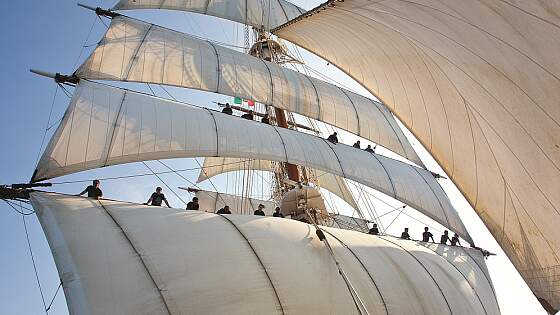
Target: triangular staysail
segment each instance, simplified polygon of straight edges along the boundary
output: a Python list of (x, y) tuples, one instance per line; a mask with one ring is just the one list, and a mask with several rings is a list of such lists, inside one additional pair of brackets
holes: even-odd
[(321, 170), (356, 181), (380, 191), (411, 206), (472, 242), (471, 238), (445, 193), (429, 171), (396, 160), (341, 144), (333, 145), (324, 139), (292, 130), (282, 128), (172, 101), (105, 85), (82, 80), (76, 89), (70, 105), (53, 137), (40, 160), (33, 180), (38, 181), (84, 170), (119, 164), (158, 159), (193, 157), (221, 156), (285, 162)]
[(402, 132), (393, 116), (382, 104), (336, 86), (266, 61), (191, 36), (127, 17), (117, 16), (112, 19), (109, 29), (89, 58), (79, 68), (75, 74), (81, 78), (97, 80), (111, 80), (141, 82), (170, 85), (208, 91), (255, 101), (319, 120), (358, 135), (375, 142), (419, 165), (423, 164)]
[[(124, 202), (83, 198), (50, 193), (32, 192), (31, 201), (47, 237), (61, 278), (70, 314), (281, 314), (289, 312), (295, 314), (328, 313), (351, 314), (356, 312), (356, 305), (325, 246), (317, 237), (310, 237), (310, 225), (293, 220), (241, 215), (219, 215), (197, 211), (147, 206)], [(479, 250), (441, 245), (434, 250), (419, 243), (340, 229), (323, 228), (332, 249), (370, 314), (499, 314), (496, 299), (485, 273), (477, 262), (483, 259)]]
[(383, 1), (347, 0), (330, 1), (300, 18), (272, 32), (330, 61), (366, 87), (389, 107), (423, 144), (440, 164), (474, 208), (545, 308), (551, 313), (560, 310), (560, 231), (560, 109), (560, 64), (557, 53), (560, 49), (560, 7), (550, 1)]

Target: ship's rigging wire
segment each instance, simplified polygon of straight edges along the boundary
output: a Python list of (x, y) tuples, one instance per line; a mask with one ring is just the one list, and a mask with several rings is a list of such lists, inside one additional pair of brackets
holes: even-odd
[(63, 284), (62, 280), (60, 280), (59, 284), (49, 304), (46, 309), (47, 313), (50, 310), (59, 291)]
[(95, 26), (98, 19), (101, 20), (101, 18), (97, 15), (95, 15), (88, 33), (82, 45), (78, 56), (74, 62), (72, 68), (76, 68), (76, 66), (81, 58), (86, 47), (88, 47), (91, 45), (87, 45), (87, 41), (88, 41)]
[(28, 247), (35, 275), (36, 281), (38, 286), (42, 301), (45, 313), (46, 314), (48, 314), (48, 311), (44, 295), (41, 284), (39, 278), (35, 260), (30, 242), (30, 240), (26, 222), (25, 217), (25, 215), (22, 215), (22, 219)]
[(158, 178), (176, 197), (184, 204), (187, 205), (187, 202), (184, 201), (169, 185), (157, 174), (143, 161), (142, 160), (142, 164), (152, 172), (152, 174)]
[(37, 168), (44, 144), (50, 123), (51, 117), (52, 119), (52, 114), (56, 100), (60, 84), (56, 84), (55, 91), (52, 100), (48, 118), (45, 129), (43, 135), (39, 150), (37, 155), (35, 164), (35, 168)]
[(393, 219), (385, 228), (384, 230), (387, 231), (391, 225), (395, 222), (400, 215), (400, 214), (404, 213), (404, 212), (406, 209), (407, 208), (403, 206), (402, 208), (401, 206), (401, 209)]

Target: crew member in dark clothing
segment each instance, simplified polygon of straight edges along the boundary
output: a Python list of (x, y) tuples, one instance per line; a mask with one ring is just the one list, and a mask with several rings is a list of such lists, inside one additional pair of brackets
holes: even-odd
[(403, 239), (410, 240), (410, 236), (408, 232), (409, 229), (407, 228), (405, 228), (403, 232), (401, 234), (401, 239)]
[(369, 145), (363, 150), (367, 151), (365, 152), (374, 153), (375, 148), (373, 148), (372, 150), (371, 145)]
[(379, 235), (379, 230), (377, 224), (374, 223), (372, 227), (369, 231), (368, 234), (377, 235)]
[(226, 103), (224, 108), (222, 109), (222, 113), (229, 114), (227, 115), (232, 115), (233, 113), (232, 109), (229, 103)]
[(167, 206), (167, 207), (171, 208), (165, 196), (162, 192), (162, 188), (161, 187), (157, 187), (155, 192), (151, 195), (149, 199), (145, 204), (146, 205), (159, 206), (161, 206), (164, 201)]
[(266, 124), (270, 124), (269, 115), (267, 114), (265, 114), (263, 118), (262, 117), (261, 122)]
[(93, 180), (93, 184), (87, 187), (80, 193), (76, 196), (81, 196), (85, 194), (87, 191), (88, 197), (88, 198), (97, 199), (98, 199), (103, 196), (102, 195), (102, 191), (99, 187), (100, 185), (100, 181), (98, 180)]
[(447, 242), (449, 239), (448, 231), (446, 230), (445, 230), (443, 235), (442, 235), (440, 239), (440, 243), (443, 244), (447, 245)]
[(337, 144), (338, 142), (337, 132), (334, 132), (334, 133), (330, 135), (327, 139), (329, 141), (334, 144)]
[(360, 147), (361, 143), (360, 145), (360, 140), (357, 140), (353, 145), (354, 148), (358, 148), (358, 149), (362, 148)]
[(258, 209), (254, 211), (254, 215), (263, 216), (265, 216), (265, 214), (263, 210), (266, 207), (263, 204), (259, 204), (258, 207)]
[(187, 203), (186, 210), (199, 210), (199, 206), (198, 199), (197, 197), (193, 197), (191, 201)]
[(428, 227), (425, 227), (422, 236), (422, 241), (425, 242), (429, 242), (430, 238), (433, 240), (431, 241), (435, 243), (435, 242), (433, 238), (433, 234), (430, 232)]
[(231, 214), (231, 212), (229, 208), (229, 206), (225, 205), (227, 206), (225, 206), (217, 211), (216, 213), (219, 214)]
[(251, 109), (249, 112), (242, 115), (241, 118), (247, 119), (249, 120), (253, 120), (254, 117), (253, 112)]
[(459, 239), (458, 235), (455, 233), (453, 237), (451, 239), (451, 246), (455, 246), (459, 245), (459, 246), (461, 245)]
[(275, 210), (274, 214), (273, 212), (273, 217), (279, 217), (284, 218), (285, 216), (279, 211), (281, 211), (280, 207), (276, 207)]

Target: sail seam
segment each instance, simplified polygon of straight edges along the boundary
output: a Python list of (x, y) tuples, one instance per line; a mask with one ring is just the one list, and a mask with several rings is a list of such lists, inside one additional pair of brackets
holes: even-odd
[(272, 74), (268, 65), (263, 59), (258, 59), (261, 60), (263, 64), (264, 64), (268, 71), (270, 80), (271, 92), (270, 102), (271, 106), (274, 106), (274, 90), (275, 92), (273, 77), (272, 79)]
[(346, 173), (345, 175), (344, 169), (338, 156), (334, 149), (326, 139), (321, 138), (327, 145), (327, 147), (329, 147), (335, 156), (340, 167), (343, 177), (347, 178)]
[(219, 135), (217, 122), (214, 116), (214, 115), (210, 109), (206, 108), (204, 108), (210, 115), (211, 116), (214, 123), (216, 136), (216, 155), (214, 156), (218, 157), (219, 155)]
[(496, 303), (498, 306), (499, 309), (499, 304), (497, 303), (497, 299), (495, 290), (492, 282), (488, 277), (488, 276), (484, 270), (477, 261), (465, 248), (461, 247), (460, 247), (465, 253), (468, 256), (473, 260), (476, 266), (480, 269), (490, 286), (493, 292)]
[(231, 220), (226, 217), (228, 215), (220, 215), (218, 214), (216, 215), (222, 218), (231, 224), (238, 232), (245, 241), (250, 248), (257, 259), (263, 270), (272, 288), (277, 301), (280, 307), (280, 310), (283, 315), (285, 313), (279, 296), (277, 291), (271, 278), (263, 262), (253, 246), (247, 237), (235, 223)]
[(448, 301), (443, 291), (433, 276), (420, 260), (413, 254), (408, 250), (402, 246), (381, 236), (378, 236), (379, 238), (391, 243), (396, 246), (400, 247), (402, 249), (417, 261), (418, 263), (426, 272), (433, 281), (440, 292), (442, 296), (445, 301), (448, 308), (450, 312), (450, 314), (454, 314), (453, 313), (450, 306)]
[(360, 118), (358, 112), (358, 111), (354, 103), (350, 97), (346, 92), (345, 90), (338, 86), (336, 86), (348, 99), (353, 108), (356, 115), (357, 125), (357, 133), (360, 137), (362, 135), (361, 130), (360, 122)]
[(315, 92), (317, 105), (318, 114), (317, 115), (317, 119), (323, 121), (321, 115), (322, 117), (322, 112), (321, 103), (318, 91), (313, 81), (310, 77), (306, 75), (301, 75), (304, 77), (308, 80), (313, 87)]
[(102, 203), (99, 199), (98, 202), (101, 207), (110, 218), (115, 224), (122, 232), (125, 238), (138, 257), (147, 274), (155, 287), (161, 299), (167, 313), (171, 315), (169, 307), (162, 293), (163, 289), (160, 288), (156, 282), (154, 277), (150, 271), (141, 255), (130, 238), (122, 227), (119, 223)]
[[(219, 93), (220, 81), (220, 69), (221, 65), (220, 64), (220, 60), (219, 55), (216, 48), (213, 43), (212, 43), (208, 41), (204, 41), (207, 43), (212, 47), (216, 55), (217, 66), (216, 71), (217, 76), (216, 79), (217, 80), (216, 87), (216, 93), (217, 93), (221, 94), (222, 93)], [(201, 82), (202, 84), (202, 80), (201, 78)]]
[(275, 130), (279, 137), (282, 143), (285, 155), (286, 163), (290, 163), (289, 162), (288, 156), (285, 143), (282, 136), (281, 135), (277, 128), (278, 127), (273, 126), (271, 127)]
[(133, 66), (138, 57), (138, 54), (144, 43), (153, 26), (155, 26), (153, 24), (149, 24), (149, 26), (146, 30), (140, 42), (136, 48), (133, 54), (131, 55), (130, 60), (126, 68), (126, 71), (122, 75), (124, 81), (127, 81)]
[(361, 266), (367, 274), (369, 278), (372, 282), (378, 292), (384, 307), (387, 315), (389, 315), (389, 311), (386, 303), (381, 291), (373, 278), (371, 274), (357, 255), (350, 247), (339, 238), (332, 233), (324, 229), (321, 230), (325, 232), (331, 236), (335, 239), (347, 249), (360, 264)]
[[(436, 193), (432, 187), (420, 172), (414, 167), (410, 165), (409, 165), (422, 179), (426, 184), (429, 188), (432, 193), (438, 202), (439, 205), (442, 210), (442, 214), (443, 213), (449, 227), (451, 228), (451, 223), (450, 225), (449, 219), (441, 201)], [(466, 231), (468, 236), (470, 237), (470, 236), (466, 230), (465, 228), (465, 232)], [(440, 185), (438, 184), (436, 180), (436, 184)]]
[(480, 297), (476, 289), (475, 288), (468, 279), (461, 271), (458, 267), (448, 260), (435, 250), (429, 247), (429, 243), (428, 246), (422, 246), (432, 251), (450, 265), (452, 266), (459, 272), (469, 285), (475, 294), (484, 311), (485, 314), (489, 314), (488, 313), (485, 306)]
[(390, 175), (388, 171), (385, 166), (376, 155), (375, 153), (370, 154), (374, 157), (381, 166), (386, 174), (388, 178), (390, 183), (393, 190), (393, 197), (396, 199), (400, 199), (397, 197), (397, 193), (394, 184)]
[(106, 152), (104, 152), (105, 156), (104, 159), (103, 166), (107, 165), (110, 154), (111, 151), (114, 145), (114, 139), (116, 135), (116, 133), (117, 125), (122, 118), (122, 110), (123, 106), (127, 93), (126, 91), (125, 91), (122, 98), (116, 115), (115, 120), (111, 129), (111, 138), (109, 139), (108, 146)]

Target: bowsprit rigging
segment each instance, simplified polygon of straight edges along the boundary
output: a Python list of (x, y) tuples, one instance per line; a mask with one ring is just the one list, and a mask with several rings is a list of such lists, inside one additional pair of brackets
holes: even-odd
[[(60, 84), (74, 87), (70, 104), (41, 157), (30, 183), (0, 186), (0, 199), (29, 200), (36, 212), (52, 249), (71, 313), (179, 314), (183, 313), (274, 314), (349, 313), (368, 314), (499, 314), (496, 298), (486, 270), (484, 250), (395, 238), (384, 233), (395, 222), (408, 206), (474, 244), (467, 230), (437, 179), (443, 177), (427, 170), (386, 105), (309, 75), (288, 69), (286, 65), (305, 64), (298, 50), (295, 55), (271, 31), (307, 12), (284, 0), (228, 0), (227, 5), (209, 1), (199, 6), (195, 1), (119, 1), (111, 10), (80, 5), (111, 21), (103, 37), (82, 64), (70, 75), (31, 70)], [(151, 173), (108, 177), (103, 180), (153, 176), (183, 200), (160, 174), (173, 174), (193, 187), (178, 187), (196, 196), (187, 210), (157, 207), (167, 200), (158, 188), (149, 200), (152, 206), (101, 198), (102, 193), (86, 198), (36, 190), (40, 187), (51, 187), (50, 179), (79, 172), (135, 162), (143, 163)], [(124, 15), (127, 9), (181, 10), (215, 16), (244, 24), (245, 53), (200, 38)], [(163, 86), (204, 91), (235, 98), (232, 104), (217, 101), (218, 109), (181, 102)], [(345, 132), (365, 143), (371, 141), (370, 149), (325, 140), (323, 131)], [(199, 168), (174, 169), (161, 159), (194, 158)], [(379, 215), (369, 192), (375, 190), (393, 201), (384, 205), (390, 211)], [(187, 170), (201, 170), (196, 183), (181, 173)], [(166, 170), (160, 173), (145, 162), (158, 161)], [(159, 85), (167, 97), (157, 96), (151, 85)], [(152, 96), (134, 89), (141, 84), (150, 89)], [(371, 223), (378, 224), (382, 231), (369, 234)], [(225, 192), (217, 176), (226, 175)], [(207, 180), (215, 191), (201, 187)], [(56, 184), (74, 184), (78, 181), (64, 181)], [(203, 166), (196, 158), (205, 157)], [(384, 156), (385, 151), (399, 158)], [(118, 81), (111, 86), (103, 81)]]

